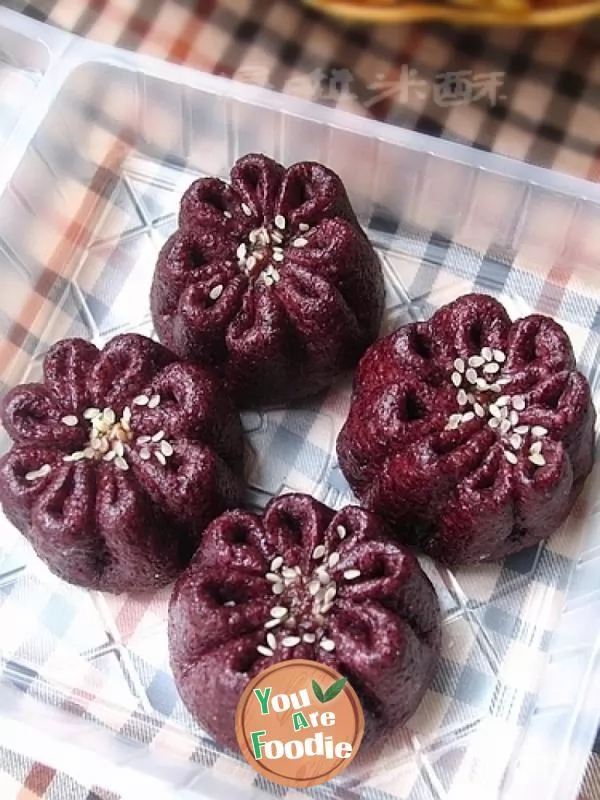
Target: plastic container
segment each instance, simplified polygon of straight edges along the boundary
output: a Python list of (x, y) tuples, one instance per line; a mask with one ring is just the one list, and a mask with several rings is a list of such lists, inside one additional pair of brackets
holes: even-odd
[[(180, 191), (198, 174), (226, 175), (231, 163), (244, 152), (260, 150), (287, 163), (306, 158), (321, 160), (340, 173), (384, 263), (387, 283), (385, 330), (428, 315), (439, 305), (473, 288), (499, 296), (515, 317), (536, 310), (553, 315), (566, 327), (598, 401), (600, 394), (597, 366), (600, 335), (600, 186), (179, 67), (75, 39), (3, 10), (0, 14), (0, 77), (3, 103), (14, 100), (15, 116), (4, 136), (0, 186), (0, 376), (4, 387), (39, 378), (45, 349), (61, 337), (79, 335), (99, 343), (126, 329), (151, 333), (147, 294), (157, 249), (173, 229)], [(311, 793), (318, 797), (381, 800), (481, 800), (529, 797), (574, 799), (600, 717), (599, 645), (600, 575), (599, 475), (596, 469), (568, 522), (549, 542), (499, 564), (452, 571), (423, 562), (439, 593), (444, 612), (444, 652), (439, 674), (415, 717), (372, 759), (361, 758), (337, 780)], [(254, 799), (284, 793), (255, 774), (243, 761), (217, 748), (192, 721), (179, 701), (169, 672), (165, 630), (167, 591), (152, 597), (117, 597), (79, 590), (52, 577), (6, 520), (0, 522), (0, 703), (5, 738), (74, 773), (83, 772), (116, 791), (127, 780), (133, 795)], [(338, 508), (352, 499), (334, 460), (334, 442), (350, 401), (348, 382), (323, 399), (281, 411), (245, 414), (251, 503), (261, 507), (271, 496), (290, 489), (307, 491)], [(162, 794), (139, 788), (159, 779)]]

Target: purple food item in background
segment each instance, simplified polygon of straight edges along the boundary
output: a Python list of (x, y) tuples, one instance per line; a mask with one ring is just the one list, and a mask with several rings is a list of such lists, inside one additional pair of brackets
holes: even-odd
[(53, 346), (45, 358), (43, 383), (18, 385), (5, 396), (0, 407), (3, 423), (15, 444), (0, 460), (0, 501), (7, 517), (31, 543), (40, 558), (61, 578), (82, 586), (114, 592), (152, 590), (173, 580), (188, 563), (209, 520), (238, 503), (242, 495), (243, 449), (241, 421), (219, 380), (200, 366), (181, 362), (161, 344), (134, 333), (113, 338), (102, 351), (83, 339), (66, 339)]
[(376, 254), (359, 225), (340, 178), (323, 165), (302, 161), (287, 169), (264, 155), (250, 154), (238, 160), (232, 168), (230, 184), (216, 178), (203, 178), (194, 182), (182, 196), (178, 230), (166, 242), (159, 255), (151, 293), (151, 306), (154, 324), (161, 341), (181, 357), (214, 367), (225, 376), (236, 403), (242, 407), (290, 403), (327, 387), (345, 371), (355, 366), (362, 353), (378, 334), (383, 308), (384, 293), (382, 272)]
[(544, 315), (532, 315), (512, 323), (501, 303), (488, 296), (471, 294), (462, 297), (437, 311), (429, 321), (405, 325), (375, 344), (364, 356), (356, 373), (352, 406), (337, 441), (338, 460), (345, 476), (362, 503), (401, 527), (406, 541), (448, 565), (495, 560), (524, 549), (551, 535), (567, 516), (593, 464), (595, 412), (587, 379), (575, 369), (575, 358), (568, 336), (560, 325)]
[(380, 518), (354, 505), (336, 512), (309, 496), (290, 493), (271, 500), (262, 517), (242, 510), (227, 511), (208, 526), (197, 554), (176, 583), (169, 607), (169, 643), (172, 669), (183, 701), (200, 723), (220, 744), (237, 750), (234, 725), (237, 702), (250, 679), (271, 664), (293, 658), (311, 659), (324, 663), (346, 676), (357, 692), (365, 714), (365, 744), (371, 744), (413, 714), (435, 674), (440, 648), (440, 611), (434, 589), (413, 555), (399, 544)]

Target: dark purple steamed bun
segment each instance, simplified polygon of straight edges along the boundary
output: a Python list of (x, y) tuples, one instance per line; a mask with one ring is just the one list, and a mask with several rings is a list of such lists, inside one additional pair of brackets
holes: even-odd
[(199, 366), (181, 362), (168, 349), (144, 336), (129, 334), (114, 337), (102, 351), (83, 339), (67, 339), (56, 344), (45, 358), (43, 383), (18, 385), (5, 396), (0, 407), (3, 424), (15, 444), (0, 460), (0, 500), (7, 518), (20, 530), (53, 573), (75, 584), (114, 592), (151, 590), (170, 582), (181, 572), (195, 550), (204, 527), (223, 510), (239, 503), (242, 493), (243, 442), (240, 419), (218, 379)]
[(262, 516), (240, 510), (228, 511), (210, 524), (191, 563), (176, 583), (169, 608), (169, 643), (172, 669), (182, 700), (204, 728), (221, 744), (237, 750), (234, 725), (237, 702), (250, 679), (271, 664), (293, 658), (317, 660), (345, 674), (359, 696), (365, 715), (365, 743), (371, 743), (412, 715), (434, 676), (440, 648), (440, 613), (435, 591), (413, 555), (396, 541), (380, 518), (354, 505), (336, 512), (307, 495), (289, 494), (271, 500)]
[(337, 448), (340, 466), (361, 503), (398, 525), (407, 536), (403, 541), (415, 545), (434, 558), (451, 565), (496, 560), (530, 546), (551, 535), (566, 518), (593, 463), (595, 412), (587, 379), (577, 371), (572, 346), (563, 328), (550, 318), (535, 314), (512, 323), (502, 305), (490, 296), (467, 294), (437, 311), (429, 321), (405, 325), (370, 348), (361, 361), (356, 374), (351, 409), (338, 438)]
[(310, 162), (297, 163), (287, 169), (264, 155), (251, 154), (237, 160), (231, 171), (230, 184), (214, 177), (196, 180), (182, 197), (178, 230), (168, 239), (159, 256), (151, 293), (151, 305), (154, 325), (162, 342), (183, 358), (210, 365), (223, 374), (236, 402), (242, 407), (288, 403), (318, 392), (354, 365), (378, 333), (383, 307), (383, 278), (377, 256), (358, 223), (340, 178), (325, 166)]

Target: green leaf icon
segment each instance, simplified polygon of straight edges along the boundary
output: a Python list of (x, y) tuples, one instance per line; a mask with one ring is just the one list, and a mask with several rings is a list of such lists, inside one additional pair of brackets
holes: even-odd
[(333, 683), (326, 691), (324, 695), (324, 700), (321, 702), (328, 702), (334, 699), (343, 689), (347, 681), (346, 677), (343, 677)]
[(316, 697), (321, 703), (325, 703), (324, 694), (320, 686), (317, 681), (313, 679), (312, 684), (313, 691)]

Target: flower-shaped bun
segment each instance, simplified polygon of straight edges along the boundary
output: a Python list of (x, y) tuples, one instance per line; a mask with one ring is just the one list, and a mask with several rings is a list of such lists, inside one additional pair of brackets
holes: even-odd
[(82, 339), (61, 340), (45, 357), (43, 383), (19, 385), (8, 393), (1, 404), (2, 422), (15, 444), (0, 460), (0, 499), (6, 515), (32, 544), (36, 552), (54, 573), (68, 581), (88, 587), (118, 592), (154, 589), (177, 577), (189, 560), (208, 521), (241, 499), (242, 445), (241, 421), (217, 378), (196, 365), (179, 362), (165, 347), (143, 336), (128, 334), (114, 337), (102, 351)]
[(357, 496), (368, 507), (402, 526), (408, 541), (446, 564), (461, 564), (498, 559), (532, 545), (549, 536), (563, 522), (592, 466), (595, 414), (587, 379), (576, 370), (573, 350), (564, 329), (549, 317), (532, 315), (512, 323), (501, 304), (486, 295), (466, 295), (440, 309), (429, 322), (406, 325), (375, 344), (363, 357), (356, 375), (352, 406), (337, 443), (339, 464)]
[(440, 613), (435, 591), (413, 555), (396, 542), (378, 516), (352, 505), (337, 513), (307, 495), (289, 494), (270, 501), (262, 517), (239, 510), (227, 512), (209, 524), (196, 555), (175, 586), (169, 609), (169, 642), (172, 668), (182, 700), (203, 726), (221, 744), (236, 749), (234, 725), (237, 702), (250, 679), (270, 664), (293, 658), (318, 660), (344, 674), (358, 693), (365, 715), (365, 740), (372, 741), (392, 726), (402, 724), (415, 710), (435, 672), (440, 644)]
[(179, 217), (179, 230), (168, 239), (159, 256), (150, 297), (154, 324), (161, 341), (181, 357), (212, 366), (223, 374), (239, 406), (286, 403), (326, 388), (342, 372), (354, 366), (368, 345), (376, 339), (383, 308), (383, 277), (375, 252), (360, 227), (339, 177), (325, 166), (310, 162), (297, 163), (287, 169), (267, 157), (253, 154), (240, 158), (232, 168), (230, 184), (216, 178), (197, 179), (183, 195)]

